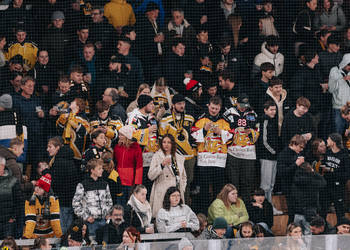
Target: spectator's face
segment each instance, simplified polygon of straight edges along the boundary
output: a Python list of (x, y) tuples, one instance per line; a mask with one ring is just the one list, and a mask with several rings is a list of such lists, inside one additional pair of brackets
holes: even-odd
[(181, 57), (184, 56), (185, 52), (185, 45), (181, 43), (180, 42), (177, 46), (173, 46), (172, 49), (174, 53)]
[(206, 31), (202, 31), (201, 33), (197, 34), (197, 38), (200, 43), (206, 44), (208, 41), (208, 32)]
[(334, 146), (335, 144), (333, 140), (329, 137), (328, 136), (327, 143), (327, 147), (330, 148)]
[(6, 44), (6, 38), (4, 37), (0, 42), (0, 50), (3, 50)]
[(325, 154), (326, 153), (326, 149), (327, 149), (326, 145), (324, 141), (321, 141), (319, 145), (318, 144), (317, 152), (319, 152), (321, 154)]
[(63, 94), (67, 93), (70, 89), (70, 83), (68, 82), (64, 82), (60, 81), (58, 85), (59, 87), (60, 92)]
[(229, 192), (228, 195), (228, 200), (231, 204), (235, 204), (237, 202), (238, 194), (237, 190), (233, 190)]
[(156, 91), (159, 93), (164, 93), (165, 89), (166, 91), (166, 86), (156, 86)]
[(338, 52), (340, 48), (339, 44), (332, 44), (334, 43), (328, 45), (329, 50), (333, 53), (337, 53)]
[(329, 0), (324, 0), (323, 2), (323, 6), (327, 11), (329, 9), (331, 5)]
[(99, 11), (101, 10), (95, 9), (91, 12), (92, 21), (95, 23), (99, 23), (103, 21), (103, 14)]
[(184, 19), (184, 16), (180, 13), (182, 12), (176, 11), (175, 11), (172, 13), (173, 21), (177, 27), (178, 26), (181, 25)]
[(223, 88), (225, 87), (225, 81), (220, 75), (218, 78), (219, 82), (219, 86)]
[(180, 202), (181, 196), (179, 192), (177, 191), (173, 193), (172, 193), (169, 198), (170, 200), (170, 206), (173, 207), (177, 206)]
[(118, 69), (118, 66), (121, 66), (121, 63), (114, 62), (110, 62), (109, 65), (109, 69), (110, 71), (114, 71)]
[(185, 111), (185, 107), (186, 105), (185, 101), (181, 101), (183, 102), (178, 102), (175, 104), (174, 105), (175, 111), (178, 113), (183, 113)]
[(49, 0), (47, 1), (51, 4), (55, 4), (56, 2), (56, 0)]
[(318, 64), (319, 62), (319, 56), (316, 54), (314, 58), (312, 59), (310, 63), (314, 65)]
[(112, 98), (110, 94), (110, 91), (105, 90), (104, 94), (103, 95), (103, 101), (109, 104), (112, 104), (113, 102)]
[(245, 226), (243, 227), (242, 228), (242, 233), (241, 231), (243, 238), (248, 238), (252, 237), (253, 233), (252, 227), (250, 226)]
[(234, 0), (224, 0), (224, 3), (229, 4), (233, 4), (234, 2)]
[(50, 157), (52, 157), (56, 155), (60, 148), (58, 145), (57, 148), (54, 144), (50, 143), (48, 143), (47, 150), (49, 154)]
[(309, 2), (308, 1), (307, 6), (310, 10), (315, 11), (317, 7), (317, 0), (313, 0)]
[(23, 66), (21, 64), (17, 63), (10, 63), (10, 71), (22, 72), (23, 70)]
[(95, 49), (92, 47), (85, 47), (83, 52), (85, 60), (88, 61), (92, 61), (93, 58), (95, 54)]
[(196, 2), (200, 4), (205, 2), (205, 0), (196, 0)]
[(268, 79), (270, 80), (274, 75), (275, 71), (273, 70), (269, 70), (265, 71), (262, 71), (262, 75)]
[(126, 244), (134, 243), (135, 241), (134, 239), (130, 238), (128, 233), (126, 232), (128, 231), (124, 231), (123, 236), (123, 243)]
[(210, 61), (209, 57), (206, 56), (206, 57), (199, 59), (201, 60), (201, 64), (206, 66), (207, 65), (211, 64), (210, 63)]
[(167, 153), (171, 153), (172, 145), (171, 141), (169, 137), (165, 137), (162, 142), (162, 146), (163, 150)]
[(124, 55), (129, 53), (130, 45), (128, 42), (120, 41), (118, 41), (118, 43), (117, 48), (119, 53)]
[(345, 66), (344, 69), (345, 71), (350, 72), (350, 64), (349, 64)]
[(221, 238), (223, 238), (226, 233), (226, 229), (215, 229), (216, 234)]
[(308, 108), (302, 105), (297, 104), (296, 107), (296, 112), (298, 116), (302, 116), (306, 114), (308, 112)]
[(4, 173), (5, 165), (4, 164), (0, 164), (0, 175), (3, 175)]
[(277, 54), (278, 52), (279, 46), (278, 45), (274, 45), (272, 46), (268, 46), (268, 50), (273, 54)]
[(26, 34), (27, 36), (26, 32), (22, 31), (20, 31), (16, 33), (16, 38), (19, 43), (22, 43), (26, 38)]
[(263, 203), (265, 200), (265, 196), (263, 195), (254, 195), (253, 198), (258, 204), (263, 204)]
[(52, 245), (51, 247), (50, 243), (48, 239), (45, 240), (45, 245), (42, 245), (40, 249), (43, 250), (51, 250), (52, 249)]
[(121, 224), (123, 220), (123, 211), (118, 209), (114, 209), (111, 215), (111, 219), (113, 224), (116, 225), (116, 226)]
[(103, 166), (102, 165), (98, 165), (93, 169), (91, 169), (91, 175), (97, 177), (102, 177), (103, 170)]
[(350, 230), (350, 225), (346, 224), (341, 224), (343, 225), (339, 225), (337, 228), (337, 234), (349, 234)]
[(14, 88), (20, 88), (21, 86), (21, 84), (22, 76), (18, 75), (15, 79), (11, 80), (10, 81)]
[(43, 196), (45, 194), (45, 190), (38, 186), (35, 186), (34, 193), (39, 196)]
[(153, 101), (152, 101), (146, 105), (145, 108), (145, 112), (148, 114), (152, 113), (154, 110), (154, 108), (155, 106)]
[(216, 116), (218, 115), (221, 109), (221, 105), (217, 104), (210, 103), (208, 106), (208, 111), (210, 115), (215, 117)]
[(72, 72), (70, 75), (71, 80), (76, 83), (81, 83), (83, 80), (83, 73), (76, 72)]
[(77, 113), (79, 112), (79, 107), (76, 102), (77, 101), (73, 101), (73, 103), (72, 101), (69, 107), (72, 111), (72, 112)]
[(14, 0), (13, 3), (15, 7), (21, 7), (23, 3), (23, 0)]
[(302, 229), (299, 227), (294, 228), (289, 234), (289, 237), (290, 235), (293, 239), (297, 240), (301, 238), (302, 234)]
[(269, 117), (272, 118), (274, 118), (276, 114), (276, 106), (272, 106), (268, 107), (268, 109), (264, 109), (265, 114)]
[(273, 95), (273, 96), (277, 96), (276, 97), (281, 95), (282, 93), (283, 88), (282, 85), (275, 85), (271, 87), (269, 87), (269, 88)]
[(93, 140), (94, 144), (98, 147), (101, 148), (105, 146), (106, 144), (106, 139), (105, 134), (101, 133), (94, 139)]
[(38, 62), (42, 65), (47, 65), (49, 61), (49, 59), (48, 52), (46, 51), (41, 51), (38, 56)]
[(12, 147), (12, 151), (18, 158), (21, 154), (22, 155), (24, 147), (24, 144), (20, 145), (16, 145)]
[(223, 48), (221, 48), (222, 54), (227, 55), (228, 55), (230, 51), (231, 45), (228, 45)]
[(77, 2), (73, 2), (71, 6), (72, 6), (72, 9), (76, 11), (80, 11), (80, 5), (79, 1), (75, 1)]
[(214, 87), (211, 87), (208, 89), (208, 93), (210, 97), (216, 96), (217, 92), (217, 86), (212, 86)]
[(56, 19), (52, 21), (54, 26), (58, 29), (61, 29), (63, 27), (64, 21), (63, 19)]
[(146, 199), (147, 191), (147, 189), (143, 189), (139, 190), (139, 192), (135, 193), (134, 194), (135, 198), (137, 198), (137, 201), (138, 199), (141, 203), (145, 203)]
[(108, 110), (106, 110), (100, 113), (98, 113), (98, 115), (101, 119), (105, 120), (107, 117), (109, 112), (109, 108)]
[(349, 113), (345, 115), (346, 114), (341, 114), (342, 118), (346, 120), (348, 122), (350, 122), (350, 111)]
[(149, 20), (154, 21), (157, 19), (159, 14), (159, 10), (157, 9), (155, 10), (153, 10), (146, 13), (147, 16)]
[(272, 10), (272, 3), (269, 2), (265, 4), (264, 5), (263, 7), (265, 12), (270, 13)]
[(324, 232), (324, 226), (318, 227), (314, 226), (310, 226), (310, 229), (313, 235), (318, 235)]
[(87, 41), (89, 34), (89, 30), (87, 29), (82, 29), (78, 31), (77, 32), (80, 42), (81, 41), (85, 43)]
[(149, 88), (146, 88), (142, 90), (140, 94), (141, 95), (150, 95), (151, 92)]
[(28, 96), (31, 96), (32, 95), (34, 91), (35, 83), (34, 81), (28, 80), (25, 84), (21, 86), (22, 90), (22, 94), (23, 93)]

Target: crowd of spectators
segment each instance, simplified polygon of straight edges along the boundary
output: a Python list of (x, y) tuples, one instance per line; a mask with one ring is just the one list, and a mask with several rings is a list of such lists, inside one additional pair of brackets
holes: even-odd
[[(49, 244), (42, 238), (62, 237), (62, 245), (121, 244), (123, 249), (140, 240), (140, 234), (179, 232), (192, 232), (194, 239), (242, 238), (272, 236), (273, 216), (284, 213), (276, 208), (272, 198), (273, 194), (285, 194), (288, 209), (289, 223), (287, 235), (340, 233), (350, 235), (350, 223), (344, 216), (347, 211), (345, 186), (350, 176), (350, 44), (349, 7), (346, 1), (320, 0), (281, 1), (267, 0), (146, 0), (142, 1), (104, 0), (14, 0), (0, 4), (0, 198), (2, 210), (0, 217), (0, 239), (10, 236), (17, 238), (38, 238), (37, 247)], [(337, 216), (337, 226), (333, 229), (326, 221), (327, 212), (334, 209)], [(303, 249), (303, 241), (293, 239), (294, 248)]]

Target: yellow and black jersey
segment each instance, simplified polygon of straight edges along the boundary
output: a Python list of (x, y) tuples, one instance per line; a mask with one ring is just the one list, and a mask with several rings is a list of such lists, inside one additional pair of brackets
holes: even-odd
[(93, 117), (90, 122), (91, 133), (100, 128), (101, 127), (106, 127), (107, 129), (105, 136), (106, 134), (106, 139), (107, 141), (106, 146), (107, 148), (111, 148), (113, 142), (117, 139), (118, 135), (118, 132), (121, 127), (123, 127), (123, 123), (120, 117), (116, 116), (110, 117), (109, 115), (105, 120), (101, 119), (98, 115), (94, 117)]
[(87, 119), (84, 114), (76, 114), (72, 113), (66, 114), (61, 114), (57, 120), (56, 125), (58, 129), (61, 134), (65, 144), (69, 144), (74, 153), (74, 158), (78, 160), (82, 160), (82, 153), (85, 151), (87, 142), (87, 136), (90, 131), (90, 125)]
[(177, 146), (177, 151), (179, 154), (184, 156), (186, 160), (194, 157), (196, 152), (193, 147), (195, 143), (191, 135), (191, 130), (193, 126), (195, 121), (192, 115), (184, 114), (179, 115), (181, 116), (176, 116), (173, 112), (171, 113), (166, 113), (159, 123), (159, 128), (158, 132), (160, 137), (164, 136), (166, 134), (171, 134), (175, 139)]
[[(227, 152), (227, 142), (232, 138), (232, 134), (229, 132), (230, 128), (229, 123), (222, 118), (218, 117), (213, 118), (207, 114), (201, 116), (192, 129), (192, 135), (195, 140), (197, 144), (198, 158), (197, 162), (198, 166), (204, 166), (219, 167), (224, 168), (226, 164)], [(206, 124), (211, 122), (214, 124), (212, 126), (207, 132), (204, 128)], [(221, 134), (215, 134), (213, 130), (216, 126), (221, 129)]]
[(8, 49), (6, 54), (5, 52), (5, 56), (8, 61), (13, 57), (19, 54), (23, 57), (26, 72), (34, 68), (37, 58), (38, 47), (34, 42), (28, 41), (24, 41), (22, 44), (17, 42), (11, 43), (9, 44)]
[[(59, 238), (62, 236), (60, 221), (60, 213), (59, 200), (55, 196), (51, 195), (48, 198), (50, 204), (46, 205), (47, 201), (42, 200), (36, 197), (35, 204), (31, 205), (27, 199), (25, 205), (25, 227), (23, 236), (28, 239), (41, 237), (48, 238), (56, 237)], [(45, 206), (49, 206), (49, 214), (44, 213)]]

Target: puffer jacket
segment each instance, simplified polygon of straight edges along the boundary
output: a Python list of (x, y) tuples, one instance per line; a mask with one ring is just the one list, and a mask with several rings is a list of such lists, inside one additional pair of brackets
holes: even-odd
[(132, 6), (128, 4), (126, 0), (112, 0), (104, 6), (104, 14), (105, 16), (108, 20), (114, 27), (114, 28), (126, 26), (132, 26), (136, 23), (135, 15), (133, 11)]
[(104, 219), (107, 215), (112, 207), (113, 204), (108, 184), (101, 178), (97, 179), (96, 181), (90, 177), (88, 177), (80, 183), (77, 186), (75, 194), (73, 198), (72, 206), (76, 215), (86, 221), (89, 217), (93, 217), (95, 219)]
[(276, 54), (271, 53), (266, 47), (266, 42), (264, 42), (261, 47), (261, 53), (256, 56), (254, 60), (253, 71), (252, 70), (253, 75), (258, 74), (256, 73), (260, 72), (260, 67), (262, 63), (268, 62), (272, 63), (275, 67), (275, 76), (278, 76), (283, 73), (284, 63), (284, 55), (279, 52)]
[(350, 73), (345, 71), (342, 69), (350, 63), (350, 54), (345, 54), (342, 60), (339, 65), (332, 68), (329, 75), (328, 87), (329, 87), (328, 91), (332, 94), (332, 105), (334, 109), (339, 109), (349, 101), (350, 101), (350, 81), (346, 81), (342, 78)]
[(313, 25), (314, 25), (315, 30), (320, 30), (320, 28), (324, 25), (329, 26), (327, 27), (333, 26), (337, 27), (335, 31), (339, 31), (338, 32), (343, 30), (346, 24), (346, 17), (341, 7), (336, 3), (335, 3), (332, 8), (328, 13), (324, 10), (315, 16)]

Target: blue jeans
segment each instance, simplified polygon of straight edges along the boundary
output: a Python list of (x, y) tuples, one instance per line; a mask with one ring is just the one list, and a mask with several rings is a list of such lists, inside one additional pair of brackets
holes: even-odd
[(340, 133), (338, 134), (343, 135), (346, 128), (346, 120), (342, 118), (341, 114), (340, 109), (333, 109), (334, 113), (335, 128), (337, 133)]
[(105, 219), (94, 219), (96, 220), (92, 223), (87, 222), (88, 227), (89, 231), (89, 235), (95, 237), (96, 235), (96, 230), (105, 225), (106, 225), (106, 223)]
[(60, 222), (63, 235), (65, 232), (66, 234), (66, 232), (72, 223), (73, 221), (73, 208), (71, 207), (61, 207), (60, 210)]

